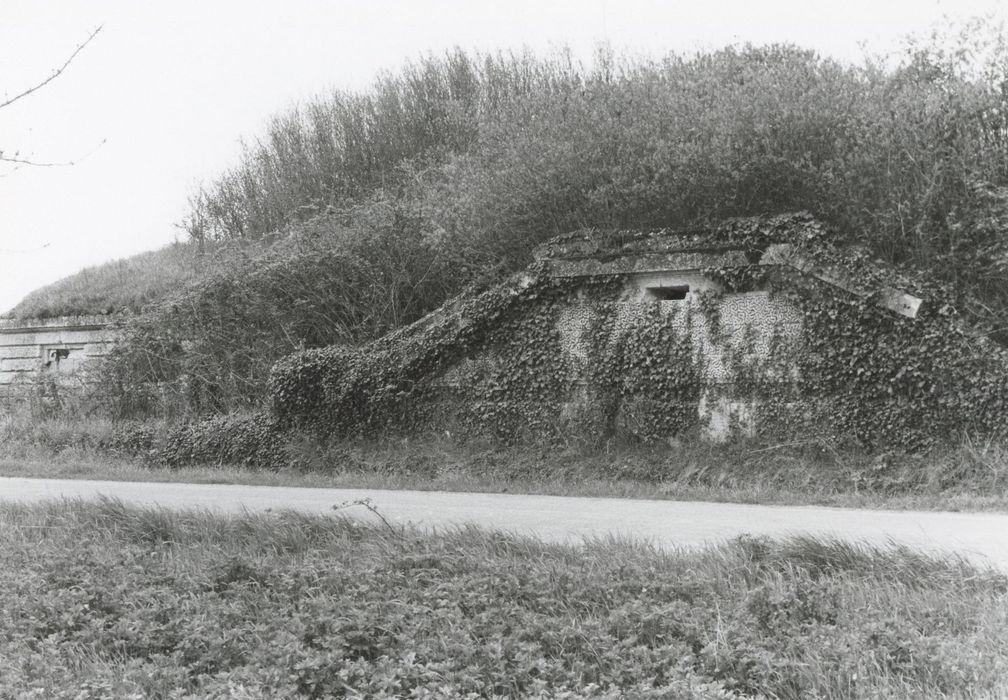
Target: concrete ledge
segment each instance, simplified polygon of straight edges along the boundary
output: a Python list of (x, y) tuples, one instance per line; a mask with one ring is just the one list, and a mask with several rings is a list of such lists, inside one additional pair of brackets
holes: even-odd
[(101, 329), (116, 324), (121, 319), (112, 315), (81, 315), (77, 316), (65, 316), (45, 318), (15, 319), (0, 319), (0, 333), (23, 332), (60, 328), (67, 328), (87, 330)]

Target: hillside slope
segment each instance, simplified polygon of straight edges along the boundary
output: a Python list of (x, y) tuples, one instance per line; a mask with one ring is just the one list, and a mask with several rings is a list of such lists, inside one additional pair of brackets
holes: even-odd
[(146, 305), (165, 296), (168, 291), (184, 284), (196, 276), (200, 267), (196, 247), (187, 243), (173, 243), (163, 248), (85, 268), (76, 273), (33, 291), (2, 316), (18, 319), (75, 315), (89, 315), (131, 312), (137, 313)]

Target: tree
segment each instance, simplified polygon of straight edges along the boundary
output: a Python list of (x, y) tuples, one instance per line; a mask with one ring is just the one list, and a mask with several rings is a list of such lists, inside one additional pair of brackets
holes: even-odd
[[(0, 109), (5, 108), (18, 101), (31, 95), (47, 85), (61, 75), (74, 60), (77, 56), (95, 37), (102, 29), (101, 25), (94, 29), (91, 33), (82, 43), (77, 46), (67, 59), (46, 78), (9, 98), (5, 96), (0, 103)], [(25, 157), (16, 149), (12, 155), (0, 148), (0, 162), (15, 164), (18, 167), (26, 165), (30, 166), (47, 167), (73, 165), (75, 161), (53, 162), (36, 161)]]

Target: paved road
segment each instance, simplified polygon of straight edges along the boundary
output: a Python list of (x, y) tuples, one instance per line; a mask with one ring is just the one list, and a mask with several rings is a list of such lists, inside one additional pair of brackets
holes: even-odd
[[(289, 509), (316, 513), (331, 512), (334, 505), (367, 497), (389, 521), (434, 526), (470, 523), (495, 529), (538, 536), (548, 541), (578, 542), (587, 537), (615, 534), (645, 538), (664, 546), (697, 546), (744, 534), (779, 536), (802, 533), (833, 536), (883, 545), (893, 541), (931, 551), (957, 552), (979, 563), (989, 563), (1008, 572), (1008, 515), (864, 510), (801, 506), (797, 507), (716, 503), (496, 494), (134, 482), (0, 478), (0, 500), (28, 502), (62, 498), (91, 498), (103, 494), (138, 504), (182, 508), (199, 508), (226, 512)], [(372, 517), (363, 507), (352, 507), (345, 512), (365, 518)]]

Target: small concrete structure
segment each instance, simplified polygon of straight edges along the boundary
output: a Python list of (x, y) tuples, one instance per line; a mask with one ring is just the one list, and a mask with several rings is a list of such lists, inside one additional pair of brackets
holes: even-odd
[[(833, 287), (842, 298), (866, 300), (893, 316), (916, 322), (922, 299), (886, 283), (900, 284), (898, 277), (881, 268), (877, 274), (860, 276), (844, 267), (844, 251), (817, 257), (818, 242), (806, 243), (793, 230), (815, 225), (812, 220), (798, 215), (762, 220), (763, 237), (758, 244), (702, 231), (690, 235), (673, 232), (576, 232), (552, 239), (534, 250), (535, 266), (523, 281), (513, 283), (517, 292), (537, 280), (552, 279), (553, 288), (567, 290), (563, 302), (536, 322), (554, 330), (530, 349), (514, 343), (520, 324), (460, 353), (450, 348), (444, 354), (461, 356), (449, 366), (433, 371), (427, 382), (454, 407), (455, 416), (501, 416), (487, 429), (504, 433), (507, 419), (519, 426), (531, 410), (545, 428), (561, 431), (581, 425), (611, 434), (673, 440), (695, 426), (702, 438), (718, 442), (800, 422), (832, 398), (802, 385), (802, 370), (808, 353), (804, 314), (784, 290), (812, 285)], [(515, 388), (507, 380), (516, 370), (510, 360), (528, 349), (542, 356), (529, 362), (550, 363), (542, 358), (558, 356), (557, 370), (542, 381)], [(448, 305), (415, 326), (436, 322), (452, 309)], [(469, 310), (470, 318), (458, 318), (459, 327), (479, 323), (478, 311)], [(775, 235), (792, 237), (800, 243), (774, 242)], [(518, 313), (534, 316), (536, 301)], [(732, 272), (745, 272), (741, 282), (729, 280)], [(608, 376), (611, 366), (624, 374)], [(488, 331), (500, 321), (486, 320)]]
[[(802, 351), (803, 318), (795, 306), (763, 289), (730, 293), (704, 270), (759, 267), (779, 275), (789, 273), (818, 280), (855, 297), (874, 298), (877, 304), (895, 314), (916, 319), (922, 299), (891, 287), (880, 289), (839, 270), (824, 267), (791, 244), (770, 244), (758, 256), (744, 245), (683, 238), (673, 233), (626, 233), (602, 244), (590, 235), (572, 234), (556, 238), (538, 248), (535, 257), (553, 278), (585, 279), (603, 277), (622, 279), (623, 287), (609, 344), (654, 308), (671, 320), (680, 337), (689, 339), (694, 358), (700, 360), (703, 386), (696, 408), (702, 436), (717, 443), (738, 435), (753, 435), (759, 401), (737, 388), (756, 365), (762, 381), (786, 386), (798, 381), (798, 356)], [(565, 312), (558, 330), (568, 364), (586, 368), (592, 361), (584, 344), (585, 330), (597, 322), (599, 315), (595, 301), (584, 298)], [(585, 392), (572, 400), (584, 400)]]
[(8, 408), (21, 399), (25, 398), (39, 381), (51, 378), (61, 385), (85, 385), (89, 383), (88, 370), (93, 368), (96, 362), (109, 353), (116, 340), (118, 332), (114, 317), (94, 315), (30, 319), (0, 319), (0, 407)]

